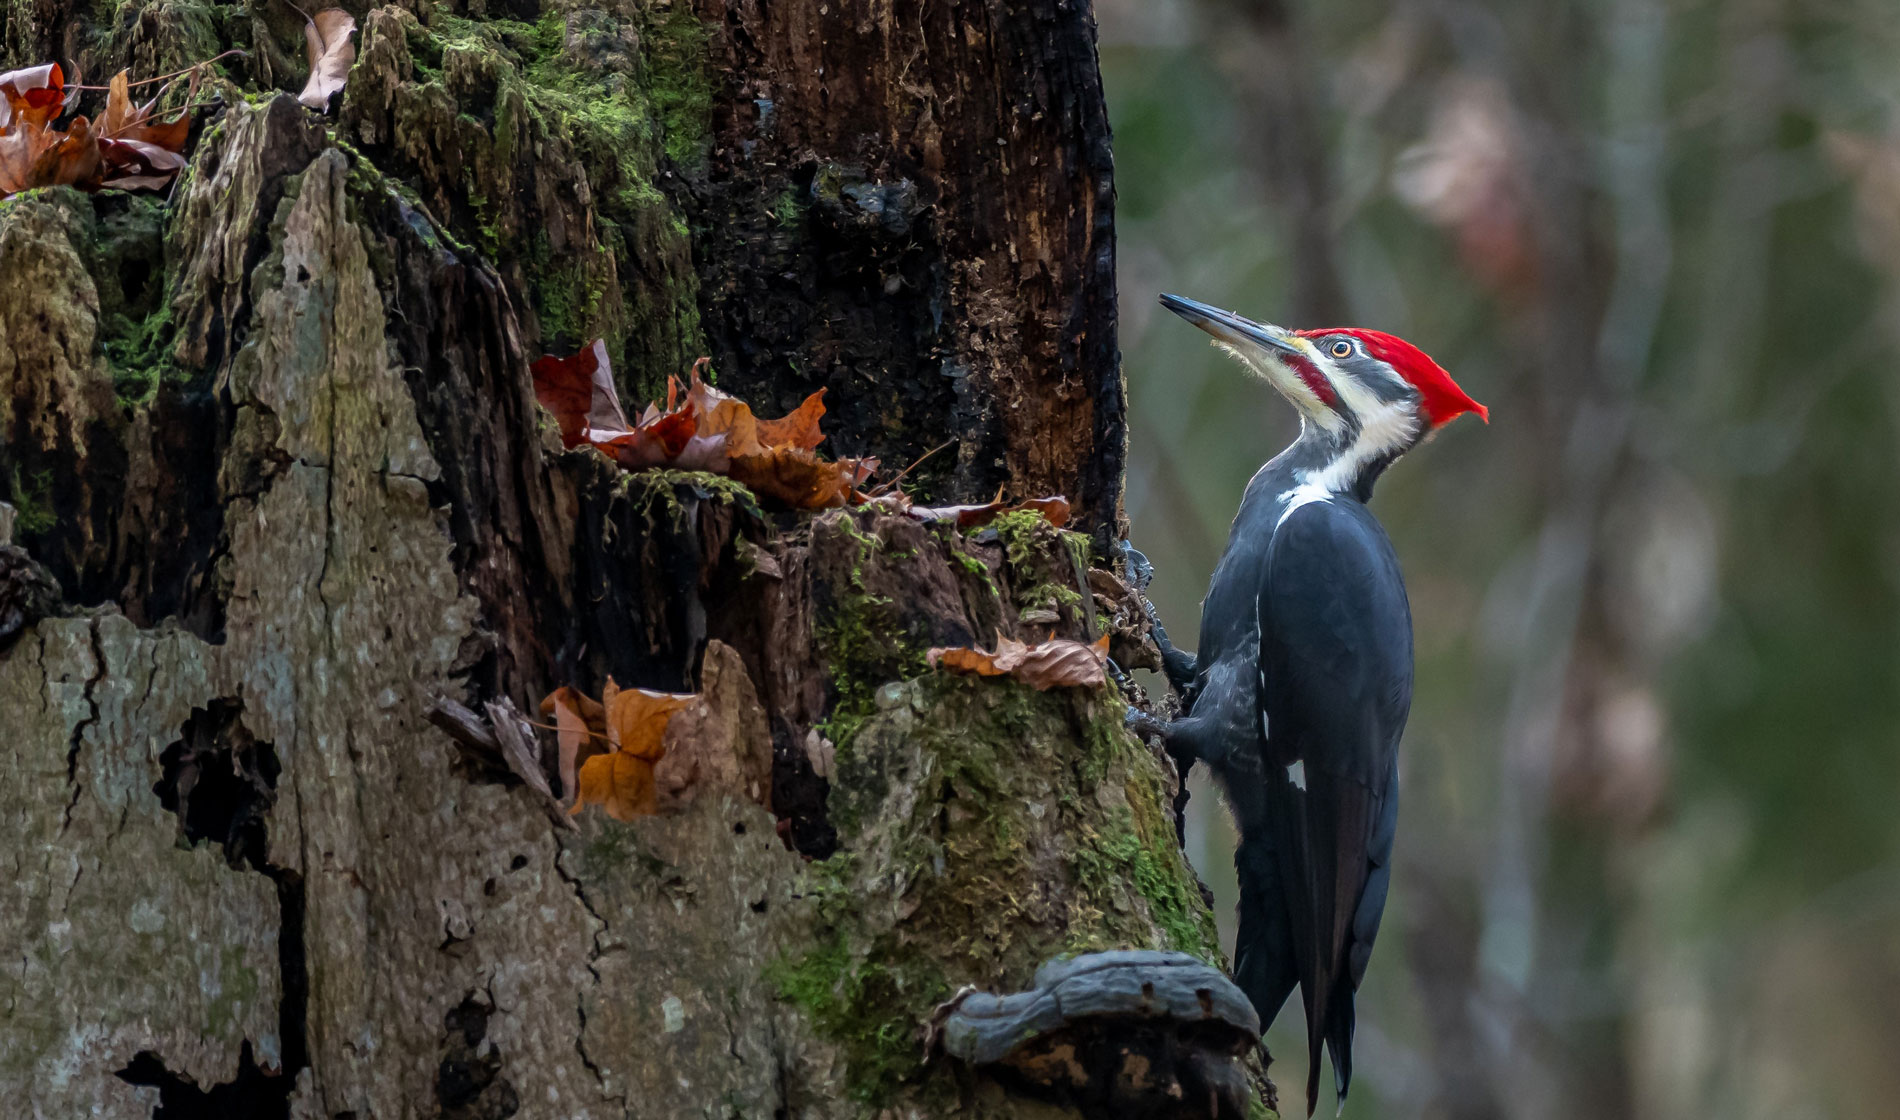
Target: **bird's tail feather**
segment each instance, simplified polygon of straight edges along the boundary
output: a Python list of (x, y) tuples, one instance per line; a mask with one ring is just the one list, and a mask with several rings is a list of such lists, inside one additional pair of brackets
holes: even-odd
[(1355, 1026), (1354, 993), (1351, 983), (1343, 977), (1333, 986), (1327, 1018), (1325, 1042), (1334, 1069), (1336, 1094), (1342, 1109), (1348, 1093), (1352, 1074), (1352, 1044)]

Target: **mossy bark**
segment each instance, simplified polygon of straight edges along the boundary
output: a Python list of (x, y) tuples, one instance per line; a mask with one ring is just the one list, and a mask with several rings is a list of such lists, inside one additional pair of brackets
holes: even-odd
[[(908, 92), (871, 60), (916, 39), (918, 14), (869, 3), (697, 6), (404, 5), (361, 11), (361, 61), (329, 118), (278, 92), (301, 85), (297, 17), (281, 4), (6, 2), (5, 64), (76, 58), (91, 77), (128, 62), (154, 72), (240, 45), (168, 199), (39, 190), (0, 203), (0, 493), (13, 508), (12, 538), (62, 586), (62, 604), (0, 652), (0, 711), (9, 725), (0, 813), (14, 891), (0, 921), (1, 1093), (26, 1115), (327, 1117), (1060, 1116), (924, 1053), (919, 1027), (956, 986), (1020, 987), (1047, 956), (1098, 948), (1167, 947), (1218, 957), (1198, 886), (1173, 842), (1169, 764), (1122, 731), (1115, 694), (947, 678), (926, 669), (928, 647), (1110, 628), (1125, 656), (1142, 640), (1130, 605), (1079, 572), (1089, 539), (1021, 519), (971, 535), (884, 514), (773, 512), (727, 481), (688, 474), (623, 475), (592, 452), (564, 452), (533, 404), (526, 363), (543, 350), (606, 335), (630, 397), (712, 347), (727, 383), (772, 406), (826, 384), (838, 405), (835, 450), (906, 454), (954, 436), (961, 450), (925, 481), (928, 498), (972, 497), (998, 483), (1071, 492), (1090, 527), (1113, 526), (1120, 458), (1105, 144), (1086, 7), (1057, 2), (977, 9)], [(555, 684), (598, 690), (609, 676), (628, 686), (707, 690), (698, 739), (669, 760), (664, 814), (623, 824), (589, 812), (566, 830), (505, 766), (466, 754), (425, 719), (433, 698), (530, 704)], [(1094, 160), (1074, 189), (969, 156), (968, 130), (1029, 105), (971, 75), (958, 103), (941, 95), (978, 47), (998, 67), (1037, 52), (1067, 65), (1032, 78), (1055, 120), (1028, 113), (1008, 136), (1031, 167)], [(776, 51), (789, 42), (826, 42), (826, 66), (865, 65), (830, 93), (789, 80)], [(916, 208), (914, 244), (844, 237), (872, 205)], [(890, 121), (915, 123), (922, 104), (955, 141), (914, 153)], [(740, 122), (768, 99), (774, 122), (748, 150)], [(989, 191), (982, 233), (963, 193)], [(839, 335), (896, 340), (874, 356)], [(818, 269), (782, 286), (772, 268)]]

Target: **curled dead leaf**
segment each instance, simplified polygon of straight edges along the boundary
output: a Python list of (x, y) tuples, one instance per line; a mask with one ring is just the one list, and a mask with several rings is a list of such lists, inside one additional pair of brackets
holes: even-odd
[(582, 765), (578, 779), (578, 797), (569, 815), (576, 815), (585, 804), (599, 804), (612, 818), (625, 822), (642, 815), (653, 815), (657, 803), (652, 762), (620, 751), (593, 756)]
[(63, 70), (56, 62), (0, 73), (0, 129), (11, 128), (20, 109), (15, 104), (23, 105), (24, 111), (37, 115), (43, 125), (59, 114), (65, 95)]
[(813, 451), (822, 440), (823, 390), (810, 395), (788, 417), (761, 421), (744, 402), (718, 391), (700, 377), (707, 361), (696, 363), (685, 385), (672, 378), (665, 407), (651, 403), (635, 423), (629, 423), (618, 399), (604, 342), (598, 341), (571, 357), (544, 356), (531, 366), (538, 401), (554, 416), (566, 447), (593, 446), (628, 470), (660, 466), (732, 476), (759, 496), (799, 510), (844, 506), (877, 466), (876, 459), (823, 460)]
[(1071, 507), (1067, 499), (1060, 496), (1050, 496), (1011, 503), (1000, 500), (978, 505), (963, 505), (936, 507), (908, 506), (904, 511), (913, 519), (924, 522), (949, 521), (964, 529), (981, 527), (1005, 514), (1027, 510), (1039, 513), (1054, 527), (1061, 528), (1067, 524)]
[(331, 97), (344, 88), (348, 72), (355, 61), (356, 49), (352, 38), (357, 26), (354, 16), (340, 8), (324, 8), (307, 17), (305, 31), (307, 55), (310, 67), (309, 78), (298, 98), (299, 102), (320, 112), (327, 111)]
[(654, 765), (664, 754), (664, 737), (672, 716), (698, 699), (695, 694), (672, 694), (639, 689), (622, 689), (610, 678), (599, 702), (570, 687), (558, 689), (542, 700), (541, 711), (556, 720), (560, 775), (565, 793), (574, 798), (569, 814), (578, 814), (586, 804), (599, 804), (610, 816), (623, 821), (656, 811)]
[[(155, 117), (156, 99), (139, 108), (131, 103), (129, 74), (122, 70), (109, 84), (106, 111), (96, 119), (78, 116), (62, 131), (51, 124), (67, 107), (65, 77), (56, 63), (0, 74), (0, 197), (34, 187), (69, 185), (86, 190), (164, 187), (185, 163), (183, 152), (190, 128), (189, 108), (165, 121)], [(194, 70), (191, 89), (195, 92), (197, 80)]]
[(532, 363), (531, 370), (537, 401), (553, 415), (560, 427), (564, 444), (571, 447), (590, 440), (587, 433), (592, 431), (610, 434), (628, 431), (630, 427), (618, 403), (604, 340), (596, 340), (592, 345), (569, 357), (543, 356)]
[(554, 719), (557, 731), (558, 767), (562, 795), (571, 799), (576, 795), (578, 767), (582, 759), (593, 752), (591, 745), (597, 742), (603, 750), (606, 746), (605, 718), (603, 705), (570, 687), (564, 686), (542, 700), (541, 709), (543, 716)]
[(1091, 644), (1067, 639), (1051, 639), (1033, 646), (999, 635), (995, 652), (963, 647), (935, 648), (928, 651), (928, 660), (934, 666), (954, 671), (986, 676), (1010, 676), (1043, 691), (1059, 687), (1091, 687), (1105, 684), (1108, 639), (1106, 635)]

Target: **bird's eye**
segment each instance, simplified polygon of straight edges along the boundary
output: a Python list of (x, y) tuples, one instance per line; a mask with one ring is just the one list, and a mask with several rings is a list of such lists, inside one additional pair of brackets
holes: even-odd
[(1336, 358), (1344, 358), (1349, 356), (1353, 353), (1353, 348), (1350, 342), (1343, 340), (1337, 340), (1330, 346), (1331, 354)]

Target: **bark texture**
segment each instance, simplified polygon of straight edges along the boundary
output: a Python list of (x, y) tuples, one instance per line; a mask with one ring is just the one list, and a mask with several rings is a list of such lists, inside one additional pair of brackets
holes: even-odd
[[(919, 1028), (960, 984), (1013, 991), (1053, 954), (1163, 946), (1218, 959), (1206, 906), (1173, 840), (1171, 770), (1121, 728), (1118, 698), (930, 674), (927, 647), (1112, 629), (1120, 658), (1139, 657), (1141, 635), (1112, 576), (1083, 574), (1090, 542), (1023, 515), (971, 535), (872, 512), (774, 513), (724, 479), (674, 473), (621, 474), (592, 452), (565, 452), (533, 406), (527, 360), (599, 332), (610, 339), (628, 396), (653, 388), (710, 340), (726, 385), (769, 409), (824, 383), (838, 406), (833, 450), (908, 455), (955, 436), (930, 496), (973, 496), (998, 484), (1075, 495), (1093, 527), (1113, 524), (1120, 460), (1106, 145), (1087, 8), (1059, 2), (919, 8), (874, 4), (385, 7), (361, 12), (361, 58), (331, 118), (297, 106), (299, 18), (275, 4), (126, 3), (107, 15), (51, 0), (5, 0), (7, 65), (61, 56), (95, 77), (126, 63), (151, 73), (243, 45), (170, 199), (36, 190), (0, 206), (0, 488), (13, 512), (0, 615), (21, 619), (0, 653), (0, 710), (8, 724), (0, 830), (12, 885), (0, 921), (0, 1093), (28, 1116), (325, 1118), (1031, 1116), (1069, 1115), (924, 1052)], [(624, 685), (702, 691), (661, 763), (663, 814), (622, 824), (590, 811), (567, 830), (501, 761), (462, 749), (425, 719), (434, 698), (530, 705), (558, 683), (596, 691), (610, 675)]]

